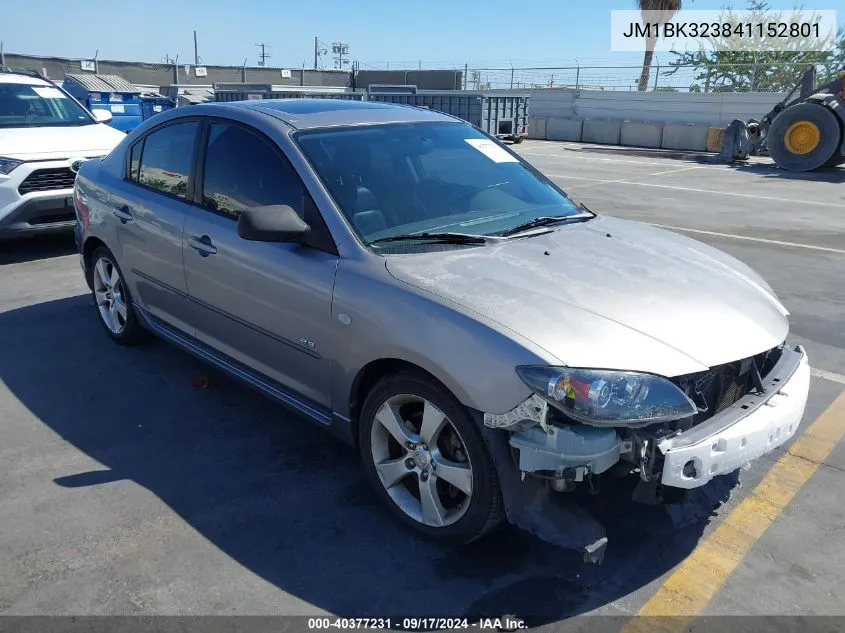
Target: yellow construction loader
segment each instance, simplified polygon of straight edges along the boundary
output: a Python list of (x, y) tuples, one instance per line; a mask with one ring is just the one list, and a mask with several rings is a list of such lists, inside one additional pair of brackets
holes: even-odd
[[(830, 83), (816, 86), (816, 66), (809, 66), (803, 75), (801, 82), (794, 87), (790, 93), (759, 121), (734, 120), (725, 131), (718, 160), (729, 162), (746, 159), (751, 155), (767, 150), (777, 166), (790, 171), (809, 171), (825, 167), (831, 167), (845, 163), (845, 66)], [(797, 91), (799, 96), (792, 99)]]

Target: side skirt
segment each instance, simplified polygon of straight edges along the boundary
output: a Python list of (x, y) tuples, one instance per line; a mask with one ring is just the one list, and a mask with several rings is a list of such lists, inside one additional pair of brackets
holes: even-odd
[(215, 350), (206, 344), (170, 326), (135, 304), (133, 307), (145, 326), (156, 335), (219, 369), (228, 375), (246, 384), (263, 393), (292, 411), (301, 414), (330, 432), (339, 439), (351, 445), (355, 443), (351, 420), (324, 407), (285, 387), (239, 362)]

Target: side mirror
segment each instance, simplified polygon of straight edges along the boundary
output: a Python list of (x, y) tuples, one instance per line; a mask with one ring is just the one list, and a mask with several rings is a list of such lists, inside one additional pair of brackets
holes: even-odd
[(310, 228), (289, 205), (272, 205), (249, 208), (242, 211), (238, 219), (238, 235), (243, 239), (252, 241), (302, 243), (309, 232)]
[(96, 121), (100, 123), (109, 123), (113, 118), (111, 111), (99, 108), (92, 110), (92, 114), (93, 114)]

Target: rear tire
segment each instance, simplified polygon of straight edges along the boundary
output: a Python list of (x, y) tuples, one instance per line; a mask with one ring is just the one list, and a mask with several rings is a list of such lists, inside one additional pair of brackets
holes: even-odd
[[(778, 166), (791, 171), (805, 172), (823, 167), (837, 155), (842, 139), (842, 132), (836, 115), (826, 107), (817, 103), (807, 102), (792, 106), (778, 114), (772, 123), (767, 136), (768, 147), (772, 158)], [(796, 135), (794, 143), (790, 141), (797, 125), (804, 125), (811, 130), (815, 128), (819, 137), (802, 145), (800, 135)]]
[(443, 544), (460, 545), (477, 539), (496, 527), (504, 516), (502, 498), (496, 469), (479, 430), (466, 408), (445, 388), (422, 372), (404, 371), (382, 378), (366, 397), (361, 413), (359, 427), (359, 444), (365, 473), (376, 493), (402, 522), (424, 536)]
[(102, 246), (96, 249), (91, 256), (90, 281), (94, 306), (97, 312), (98, 319), (111, 339), (121, 345), (131, 346), (142, 342), (146, 337), (147, 333), (142, 326), (134, 310), (134, 304), (124, 276), (113, 255), (106, 247)]

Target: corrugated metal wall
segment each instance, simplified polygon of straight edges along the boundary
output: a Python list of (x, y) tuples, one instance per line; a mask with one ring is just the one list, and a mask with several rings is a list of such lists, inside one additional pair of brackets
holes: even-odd
[[(351, 86), (351, 71), (292, 69), (289, 77), (283, 77), (280, 68), (215, 66), (206, 64), (207, 76), (197, 77), (191, 65), (187, 74), (183, 63), (176, 66), (172, 64), (98, 60), (99, 73), (119, 75), (131, 83), (145, 85), (163, 85), (172, 83), (202, 85), (217, 83), (227, 83), (246, 82), (298, 86), (302, 85), (317, 86), (346, 87)], [(5, 58), (8, 66), (27, 68), (45, 73), (52, 79), (61, 81), (66, 74), (83, 73), (80, 61), (58, 58), (18, 55), (6, 53)]]
[(687, 122), (718, 126), (724, 126), (734, 119), (759, 118), (786, 95), (778, 93), (694, 93), (599, 91), (542, 89), (531, 91), (530, 116), (538, 118), (604, 118), (642, 121)]
[[(352, 71), (331, 70), (290, 69), (290, 77), (282, 77), (281, 68), (219, 66), (205, 65), (207, 76), (197, 77), (191, 65), (187, 73), (184, 64), (149, 63), (105, 60), (98, 60), (97, 65), (100, 74), (116, 74), (133, 84), (162, 86), (175, 83), (185, 85), (207, 85), (217, 83), (265, 83), (274, 85), (340, 87), (353, 87)], [(452, 90), (462, 88), (463, 75), (462, 71), (442, 70), (399, 71), (366, 70), (357, 72), (356, 84), (358, 88), (365, 88), (371, 84), (411, 84), (427, 90)], [(5, 53), (7, 66), (31, 69), (41, 73), (56, 81), (62, 81), (66, 74), (83, 73), (81, 61), (63, 58), (22, 55)]]
[(463, 71), (439, 70), (425, 70), (411, 71), (399, 70), (395, 71), (369, 70), (358, 70), (356, 77), (356, 89), (367, 89), (371, 84), (382, 85), (416, 85), (419, 89), (430, 90), (458, 90), (462, 88), (463, 76)]

